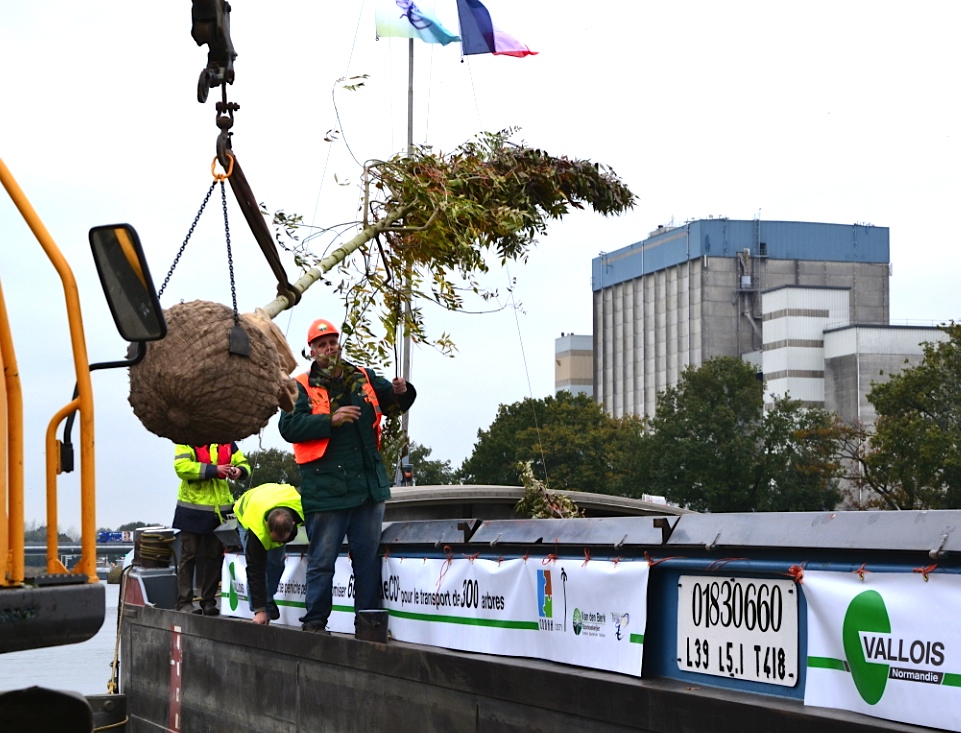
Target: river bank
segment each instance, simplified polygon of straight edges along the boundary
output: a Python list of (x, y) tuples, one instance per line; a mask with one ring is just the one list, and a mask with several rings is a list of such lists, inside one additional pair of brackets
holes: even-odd
[(102, 627), (94, 637), (80, 644), (43, 648), (4, 654), (0, 666), (0, 691), (19, 689), (36, 685), (56, 689), (73, 691), (85, 695), (106, 693), (111, 673), (110, 665), (113, 658), (117, 631), (117, 610), (120, 585), (104, 583), (106, 598), (105, 620)]

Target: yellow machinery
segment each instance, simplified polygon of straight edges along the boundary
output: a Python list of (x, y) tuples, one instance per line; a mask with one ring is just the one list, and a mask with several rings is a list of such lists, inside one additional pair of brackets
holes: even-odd
[[(72, 270), (5, 164), (0, 159), (0, 181), (59, 275), (67, 311), (76, 387), (73, 398), (50, 418), (46, 432), (46, 572), (32, 577), (25, 576), (24, 547), (24, 475), (23, 452), (24, 418), (20, 377), (6, 305), (0, 288), (0, 361), (5, 379), (0, 394), (0, 433), (4, 442), (0, 454), (0, 558), (3, 564), (0, 579), (0, 653), (84, 641), (97, 633), (104, 620), (104, 590), (96, 575), (96, 537), (94, 435), (94, 404), (90, 376), (93, 369), (129, 366), (144, 356), (145, 342), (164, 338), (166, 326), (136, 232), (126, 224), (92, 228), (89, 238), (97, 268), (118, 332), (137, 347), (132, 360), (88, 365), (79, 294)], [(81, 559), (69, 573), (58, 558), (57, 476), (64, 470), (72, 470), (72, 447), (57, 440), (56, 431), (65, 420), (69, 428), (76, 413), (79, 417), (81, 520)]]

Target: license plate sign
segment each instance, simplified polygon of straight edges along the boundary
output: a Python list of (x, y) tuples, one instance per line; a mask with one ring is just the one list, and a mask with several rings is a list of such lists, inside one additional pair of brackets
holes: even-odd
[(744, 578), (684, 575), (678, 581), (677, 654), (679, 670), (789, 687), (796, 686), (798, 679), (798, 594), (794, 581), (763, 578)]

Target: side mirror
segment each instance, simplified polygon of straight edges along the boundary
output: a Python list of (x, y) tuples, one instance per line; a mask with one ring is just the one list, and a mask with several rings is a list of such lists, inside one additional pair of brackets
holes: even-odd
[(137, 232), (129, 224), (93, 227), (88, 234), (100, 281), (117, 328), (123, 338), (131, 342), (153, 341), (161, 339), (166, 335), (167, 328), (159, 300), (153, 285)]

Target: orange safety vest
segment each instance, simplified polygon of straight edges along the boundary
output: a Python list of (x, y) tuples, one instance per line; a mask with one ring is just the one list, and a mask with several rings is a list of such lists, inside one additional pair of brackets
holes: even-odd
[[(319, 459), (324, 455), (330, 438), (322, 438), (293, 444), (294, 457), (297, 464), (302, 465)], [(305, 388), (310, 401), (313, 414), (330, 414), (330, 402), (327, 390), (321, 387), (314, 387), (309, 384), (309, 373), (302, 373), (294, 378)], [(377, 449), (381, 446), (381, 422), (383, 415), (380, 405), (366, 369), (358, 367), (359, 371), (365, 376), (365, 382), (362, 386), (366, 399), (372, 406), (374, 410), (374, 420), (373, 427), (375, 432)]]

